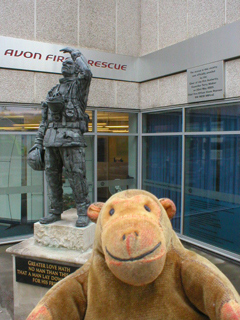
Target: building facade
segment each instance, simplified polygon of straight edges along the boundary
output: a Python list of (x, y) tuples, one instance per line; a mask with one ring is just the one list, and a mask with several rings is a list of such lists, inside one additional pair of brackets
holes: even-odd
[[(26, 162), (27, 152), (32, 145), (41, 116), (41, 101), (45, 99), (47, 92), (59, 81), (61, 60), (58, 49), (68, 46), (79, 48), (88, 58), (93, 74), (88, 103), (88, 111), (90, 118), (89, 131), (86, 136), (88, 146), (86, 150), (87, 171), (91, 200), (105, 201), (112, 193), (129, 188), (142, 188), (153, 193), (158, 197), (169, 197), (177, 204), (177, 214), (172, 223), (174, 228), (181, 238), (240, 261), (240, 190), (239, 186), (240, 158), (239, 148), (240, 140), (240, 4), (238, 0), (215, 0), (211, 1), (183, 0), (137, 0), (125, 1), (113, 0), (89, 1), (81, 0), (61, 1), (24, 0), (20, 2), (13, 0), (0, 2), (0, 39), (1, 43), (0, 76), (0, 242), (16, 241), (32, 234), (32, 224), (47, 212), (47, 191), (43, 172), (32, 171)], [(66, 175), (63, 171), (64, 187), (64, 200), (66, 209), (74, 204)], [(204, 80), (209, 85), (204, 92)], [(40, 65), (44, 59), (46, 64)]]

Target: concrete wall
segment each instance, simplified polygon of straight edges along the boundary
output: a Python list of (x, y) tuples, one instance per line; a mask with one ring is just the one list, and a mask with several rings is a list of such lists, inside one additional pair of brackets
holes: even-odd
[[(140, 54), (144, 55), (199, 35), (209, 31), (213, 30), (240, 19), (240, 0), (210, 0), (200, 0), (142, 0), (141, 5), (141, 47)], [(185, 72), (140, 84), (140, 108), (143, 109), (160, 107), (187, 103), (187, 76)], [(226, 98), (240, 97), (240, 59), (225, 62), (225, 78), (226, 84), (225, 86)]]
[[(133, 56), (140, 56), (166, 47), (217, 28), (240, 19), (240, 0), (201, 0), (134, 0), (97, 0), (93, 1), (83, 0), (53, 0), (49, 1), (39, 0), (1, 0), (0, 5), (0, 35), (65, 45), (76, 47), (80, 47)], [(89, 102), (90, 106), (143, 109), (174, 105), (187, 103), (187, 78), (185, 72), (140, 84), (109, 80), (93, 79), (90, 91)], [(59, 75), (0, 69), (0, 102), (40, 103), (45, 97), (48, 90), (59, 81)], [(226, 83), (226, 98), (240, 97), (240, 60), (236, 59), (225, 63)]]
[[(162, 107), (183, 104), (187, 104), (187, 73), (185, 72), (142, 83), (141, 82), (139, 90), (140, 92), (140, 108), (144, 109)], [(225, 62), (225, 98), (240, 98), (240, 59), (236, 59)]]
[[(5, 36), (52, 43), (84, 48), (95, 49), (107, 52), (133, 56), (140, 56), (140, 44), (141, 0), (99, 0), (95, 1), (81, 0), (53, 0), (49, 1), (39, 0), (23, 0), (19, 2), (15, 0), (1, 0), (0, 5), (0, 35)], [(0, 69), (0, 102), (39, 103), (45, 98), (48, 90), (58, 82), (59, 75)], [(90, 92), (88, 105), (104, 107), (131, 108), (139, 108), (139, 85), (134, 83), (127, 83), (116, 81), (93, 79)]]
[(240, 0), (200, 0), (180, 0), (141, 0), (141, 46), (140, 55), (144, 55), (177, 43), (215, 29), (238, 20), (240, 19)]

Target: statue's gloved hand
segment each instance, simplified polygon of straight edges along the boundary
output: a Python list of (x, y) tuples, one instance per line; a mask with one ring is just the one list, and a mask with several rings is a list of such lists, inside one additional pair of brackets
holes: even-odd
[(74, 50), (71, 54), (72, 59), (73, 59), (75, 62), (77, 58), (82, 57), (83, 57), (81, 52), (78, 50)]
[(69, 47), (67, 47), (60, 50), (61, 51), (65, 53), (70, 53), (73, 60), (76, 61), (77, 58), (83, 55), (82, 54), (79, 50)]
[(29, 153), (35, 149), (38, 148), (41, 152), (43, 148), (43, 145), (39, 144), (34, 144), (28, 152)]
[(76, 49), (74, 49), (70, 47), (66, 47), (60, 50), (60, 52), (66, 53), (70, 53), (70, 54)]

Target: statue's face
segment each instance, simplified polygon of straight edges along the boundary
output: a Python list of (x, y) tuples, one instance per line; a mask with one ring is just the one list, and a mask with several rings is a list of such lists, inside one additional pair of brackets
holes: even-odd
[(70, 58), (67, 58), (64, 62), (63, 60), (62, 67), (62, 71), (61, 69), (63, 76), (70, 76), (74, 74), (75, 72), (75, 65), (74, 61)]

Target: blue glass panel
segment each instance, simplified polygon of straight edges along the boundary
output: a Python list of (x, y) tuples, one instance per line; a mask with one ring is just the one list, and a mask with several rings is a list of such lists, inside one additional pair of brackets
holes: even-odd
[(193, 108), (186, 109), (186, 131), (190, 132), (205, 131), (227, 131), (240, 130), (240, 103), (237, 104), (227, 105), (215, 107), (211, 107)]
[(43, 172), (32, 170), (27, 164), (27, 150), (29, 150), (34, 143), (35, 135), (25, 135), (1, 134), (0, 137), (0, 238), (3, 238), (17, 236), (33, 233), (33, 222), (38, 221), (43, 215)]
[(184, 234), (191, 237), (238, 254), (240, 253), (240, 181), (239, 177), (240, 171), (240, 137), (235, 135), (229, 136), (218, 135), (216, 136), (194, 136), (186, 138), (185, 191), (184, 230)]
[(179, 232), (180, 230), (181, 197), (181, 177), (182, 155), (182, 138), (178, 136), (158, 136), (154, 137), (144, 137), (143, 142), (143, 189), (144, 189), (152, 193), (159, 198), (167, 197), (175, 202), (177, 209), (177, 215), (173, 218), (172, 223), (174, 229)]
[(182, 110), (174, 110), (176, 111), (164, 112), (160, 112), (145, 114), (143, 116), (143, 133), (150, 133), (171, 132), (180, 132), (182, 129)]

